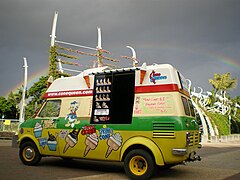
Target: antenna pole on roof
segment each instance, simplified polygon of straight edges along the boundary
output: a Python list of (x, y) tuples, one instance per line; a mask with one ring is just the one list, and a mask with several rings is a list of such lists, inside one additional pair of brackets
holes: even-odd
[(98, 61), (98, 67), (102, 67), (103, 66), (102, 57), (102, 50), (101, 35), (101, 30), (98, 26), (97, 28), (98, 34), (98, 43), (97, 47)]
[(54, 46), (55, 44), (56, 32), (57, 20), (58, 16), (58, 12), (56, 10), (55, 12), (52, 26), (52, 32), (50, 36), (51, 38), (51, 46)]
[[(60, 59), (58, 59), (58, 64), (59, 70), (62, 74), (63, 73), (63, 69), (62, 64)], [(63, 77), (62, 75), (61, 77)]]
[(133, 65), (133, 67), (135, 67), (139, 64), (138, 63), (136, 55), (136, 52), (133, 47), (129, 46), (125, 46), (130, 49), (131, 49), (132, 53)]

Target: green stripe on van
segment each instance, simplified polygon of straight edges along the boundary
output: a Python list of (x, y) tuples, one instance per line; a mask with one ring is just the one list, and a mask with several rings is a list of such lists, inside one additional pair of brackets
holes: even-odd
[[(86, 119), (81, 118), (80, 123), (81, 124), (76, 124), (75, 123), (74, 128), (79, 129), (86, 125), (94, 125), (98, 130), (102, 128), (103, 126), (104, 125), (115, 130), (132, 131), (150, 131), (154, 130), (171, 131), (193, 130), (198, 130), (198, 126), (194, 118), (190, 117), (168, 116), (160, 116), (158, 117), (133, 117), (132, 119), (132, 123), (130, 124), (90, 124), (90, 121)], [(34, 127), (37, 122), (41, 124), (43, 124), (42, 125), (44, 129), (44, 121), (50, 120), (48, 119), (29, 119), (21, 124), (20, 128), (34, 128)], [(69, 122), (62, 117), (58, 118), (53, 119), (53, 121), (56, 125), (55, 127), (59, 129), (74, 129), (70, 126), (68, 127), (64, 126)]]

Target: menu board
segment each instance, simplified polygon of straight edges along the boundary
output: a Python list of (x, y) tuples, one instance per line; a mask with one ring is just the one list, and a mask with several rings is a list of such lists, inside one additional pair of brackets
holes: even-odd
[(112, 82), (112, 76), (108, 75), (96, 75), (95, 78), (94, 94), (93, 101), (93, 111), (92, 122), (97, 123), (105, 122), (110, 120), (110, 112), (111, 100)]
[(134, 111), (135, 115), (148, 115), (167, 114), (172, 114), (173, 112), (173, 99), (171, 95), (144, 95), (140, 96), (136, 96), (135, 103), (135, 107)]
[(100, 73), (95, 75), (94, 83), (92, 112), (91, 121), (92, 124), (131, 124), (132, 120), (133, 109), (134, 99), (135, 75), (135, 71), (131, 70), (127, 71), (118, 72), (118, 71), (106, 73)]

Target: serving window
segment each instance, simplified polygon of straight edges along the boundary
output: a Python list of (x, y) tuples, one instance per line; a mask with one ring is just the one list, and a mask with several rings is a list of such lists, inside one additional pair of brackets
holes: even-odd
[(94, 86), (94, 92), (92, 112), (91, 123), (96, 124), (130, 124), (132, 120), (132, 116), (134, 99), (135, 75), (135, 71), (131, 70), (132, 71), (118, 72), (114, 72), (99, 74), (95, 75)]

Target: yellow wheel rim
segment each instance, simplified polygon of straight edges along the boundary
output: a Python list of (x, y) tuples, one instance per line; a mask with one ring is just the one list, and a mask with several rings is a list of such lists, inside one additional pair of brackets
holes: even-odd
[(132, 173), (138, 176), (140, 176), (146, 173), (147, 169), (148, 169), (148, 165), (146, 159), (144, 157), (140, 156), (136, 156), (132, 157), (132, 158), (129, 163), (129, 166)]
[(24, 160), (29, 162), (33, 160), (35, 156), (35, 152), (33, 148), (28, 146), (29, 147), (25, 147), (22, 153), (23, 153), (23, 156)]

